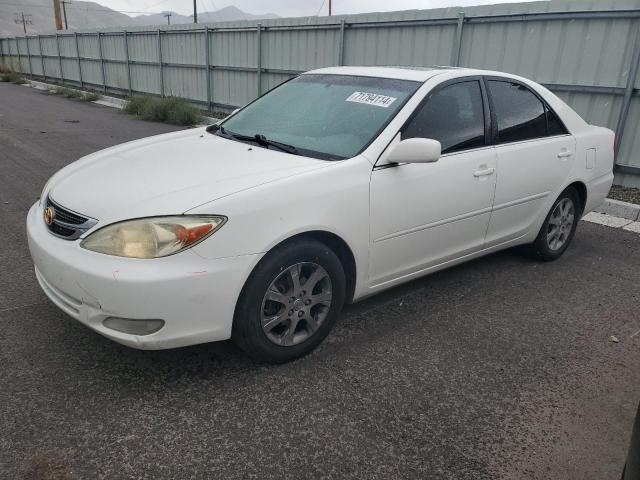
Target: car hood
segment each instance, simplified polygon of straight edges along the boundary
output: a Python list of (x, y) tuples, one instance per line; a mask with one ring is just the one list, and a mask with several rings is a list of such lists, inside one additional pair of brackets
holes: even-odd
[(330, 162), (298, 156), (230, 140), (208, 133), (203, 127), (139, 140), (106, 149), (83, 158), (66, 167), (51, 178), (46, 193), (57, 203), (67, 208), (99, 220), (101, 224), (122, 219), (160, 215), (181, 214), (197, 206), (246, 189), (311, 170), (328, 166)]

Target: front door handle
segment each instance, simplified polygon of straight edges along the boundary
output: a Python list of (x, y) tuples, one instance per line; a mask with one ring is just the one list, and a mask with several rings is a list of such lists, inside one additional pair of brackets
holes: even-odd
[(566, 158), (572, 156), (572, 153), (573, 152), (564, 150), (560, 152), (557, 155), (558, 158)]
[(473, 177), (479, 177), (491, 175), (495, 172), (495, 168), (491, 167), (490, 168), (486, 168), (484, 169), (475, 171), (473, 175), (475, 176)]

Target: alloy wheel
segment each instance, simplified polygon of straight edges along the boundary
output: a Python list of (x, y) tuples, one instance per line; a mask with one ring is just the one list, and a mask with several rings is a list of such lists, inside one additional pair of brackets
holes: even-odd
[(568, 198), (564, 198), (555, 207), (549, 219), (547, 233), (547, 246), (553, 251), (557, 251), (565, 245), (572, 231), (575, 219), (575, 210), (574, 203)]
[(326, 317), (331, 307), (332, 295), (332, 285), (328, 272), (321, 266), (312, 262), (303, 262), (292, 265), (281, 272), (271, 283), (264, 296), (261, 308), (261, 325), (264, 333), (271, 342), (283, 346), (290, 346), (298, 344), (306, 340), (316, 332)]

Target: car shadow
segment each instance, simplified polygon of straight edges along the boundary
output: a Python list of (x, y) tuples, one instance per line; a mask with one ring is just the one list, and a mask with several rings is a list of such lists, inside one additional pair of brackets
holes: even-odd
[[(336, 327), (320, 348), (306, 357), (284, 365), (270, 365), (255, 362), (234, 345), (232, 340), (166, 350), (144, 351), (123, 346), (102, 337), (69, 318), (70, 327), (74, 334), (60, 335), (61, 343), (56, 345), (56, 349), (69, 349), (68, 356), (75, 358), (80, 365), (90, 365), (92, 378), (96, 381), (110, 381), (119, 382), (122, 377), (135, 378), (135, 390), (153, 388), (162, 385), (163, 390), (182, 387), (185, 381), (216, 382), (218, 389), (226, 378), (235, 378), (239, 375), (293, 373), (308, 374), (308, 370), (322, 367), (322, 363), (332, 363), (332, 355), (348, 356), (369, 318), (375, 316), (376, 321), (367, 326), (367, 335), (383, 335), (386, 328), (392, 328), (396, 319), (387, 318), (390, 309), (395, 305), (402, 304), (404, 298), (419, 296), (421, 302), (426, 302), (426, 307), (456, 293), (456, 289), (483, 288), (482, 282), (474, 272), (492, 270), (500, 271), (506, 263), (512, 266), (533, 263), (512, 250), (506, 250), (478, 259), (405, 283), (357, 303), (345, 307)], [(348, 342), (336, 341), (336, 336), (349, 336)], [(430, 298), (423, 298), (423, 291), (430, 288)]]

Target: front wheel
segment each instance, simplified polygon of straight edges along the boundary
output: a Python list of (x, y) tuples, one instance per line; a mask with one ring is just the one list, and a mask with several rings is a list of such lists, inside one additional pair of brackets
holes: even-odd
[(552, 261), (557, 259), (565, 252), (574, 236), (581, 211), (581, 205), (577, 191), (573, 187), (569, 187), (561, 194), (553, 205), (544, 222), (535, 241), (529, 245), (529, 251), (535, 258), (545, 261)]
[(317, 347), (333, 328), (344, 302), (346, 281), (341, 262), (332, 250), (323, 244), (312, 239), (300, 239), (288, 243), (273, 250), (259, 263), (244, 287), (238, 302), (234, 319), (233, 338), (237, 345), (254, 359), (271, 363), (283, 363), (305, 355)]

